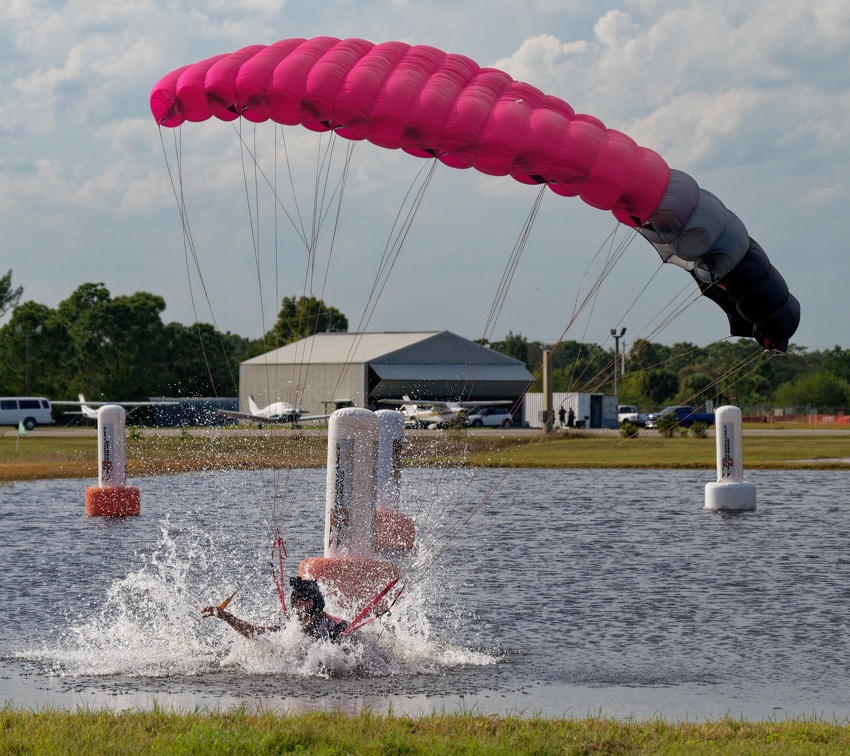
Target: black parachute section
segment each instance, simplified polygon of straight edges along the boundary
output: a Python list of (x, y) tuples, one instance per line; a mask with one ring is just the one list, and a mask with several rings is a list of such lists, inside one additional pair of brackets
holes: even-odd
[(694, 179), (682, 171), (672, 170), (668, 186), (657, 208), (638, 231), (656, 248), (663, 261), (673, 263), (689, 271), (705, 296), (719, 305), (728, 315), (731, 335), (753, 338), (766, 349), (785, 352), (791, 335), (795, 332), (800, 320), (800, 304), (790, 293), (786, 283), (757, 242), (750, 238), (743, 222), (714, 195), (700, 187)]

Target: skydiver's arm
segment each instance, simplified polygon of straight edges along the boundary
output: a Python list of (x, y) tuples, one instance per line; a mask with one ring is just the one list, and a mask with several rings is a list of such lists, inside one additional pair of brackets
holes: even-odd
[(278, 630), (280, 626), (257, 626), (237, 617), (229, 612), (217, 606), (206, 606), (201, 611), (202, 617), (216, 617), (224, 621), (240, 634), (249, 639), (269, 632)]

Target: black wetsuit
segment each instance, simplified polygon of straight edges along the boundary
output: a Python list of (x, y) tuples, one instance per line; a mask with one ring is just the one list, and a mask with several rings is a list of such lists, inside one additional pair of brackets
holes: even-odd
[(328, 640), (332, 642), (336, 642), (341, 639), (342, 634), (347, 628), (349, 623), (343, 620), (331, 617), (323, 613), (314, 622), (304, 629), (305, 634), (318, 639)]

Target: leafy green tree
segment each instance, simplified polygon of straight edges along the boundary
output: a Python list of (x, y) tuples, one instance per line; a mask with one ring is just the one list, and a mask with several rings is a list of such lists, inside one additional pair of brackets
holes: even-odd
[(336, 308), (326, 305), (324, 301), (312, 296), (301, 296), (297, 297), (284, 297), (277, 321), (273, 329), (264, 336), (264, 350), (271, 350), (299, 340), (320, 332), (348, 332), (348, 321), (345, 315)]
[(829, 373), (815, 373), (803, 376), (792, 382), (781, 385), (774, 394), (774, 400), (777, 405), (788, 407), (799, 407), (808, 406), (813, 408), (838, 409), (850, 407), (850, 382)]
[(699, 406), (703, 404), (708, 400), (714, 399), (717, 395), (717, 389), (714, 384), (716, 380), (710, 374), (699, 372), (692, 372), (683, 379), (679, 381), (679, 391), (676, 398), (677, 403), (695, 406)]
[(670, 370), (662, 369), (650, 369), (637, 372), (628, 372), (621, 379), (619, 385), (620, 403), (633, 404), (642, 410), (674, 403), (675, 397), (679, 390), (679, 380), (677, 375)]
[(68, 389), (74, 393), (84, 392), (93, 397), (104, 396), (129, 400), (140, 398), (150, 393), (153, 385), (158, 383), (167, 359), (165, 352), (166, 337), (161, 315), (166, 306), (162, 297), (144, 292), (113, 298), (102, 283), (82, 285), (67, 299), (60, 303), (58, 310), (59, 317), (71, 337), (74, 373)]
[(669, 347), (659, 344), (652, 343), (645, 339), (635, 339), (627, 351), (626, 368), (628, 372), (662, 368), (671, 355), (671, 351)]
[[(57, 320), (55, 311), (43, 305), (29, 301), (15, 307), (10, 322), (0, 329), (0, 393), (7, 395), (18, 395), (24, 393), (26, 366), (26, 334), (32, 334), (30, 340), (30, 394), (57, 398), (63, 390), (71, 373), (68, 369), (69, 349), (68, 335), (61, 323)], [(35, 335), (39, 325), (42, 330)]]
[(17, 305), (23, 293), (23, 288), (20, 286), (15, 289), (12, 288), (11, 280), (12, 276), (11, 268), (7, 273), (0, 278), (0, 317)]
[(555, 391), (577, 392), (598, 391), (612, 381), (613, 359), (613, 351), (606, 350), (594, 342), (564, 341), (555, 348), (553, 354), (553, 383)]
[[(510, 330), (504, 340), (490, 343), (491, 348), (501, 353), (525, 363), (529, 369), (533, 372), (532, 367), (529, 363), (529, 355), (531, 348), (528, 339), (523, 336), (519, 333), (515, 334)], [(533, 369), (539, 367), (539, 360)]]
[(845, 380), (850, 381), (850, 349), (844, 349), (836, 345), (833, 349), (825, 353), (824, 357), (823, 368), (827, 371), (836, 376)]
[(166, 327), (167, 349), (169, 356), (169, 368), (161, 384), (159, 394), (173, 396), (234, 396), (238, 394), (239, 362), (244, 359), (250, 347), (257, 342), (229, 333), (219, 333), (211, 324), (197, 323), (189, 327), (176, 323), (171, 323)]

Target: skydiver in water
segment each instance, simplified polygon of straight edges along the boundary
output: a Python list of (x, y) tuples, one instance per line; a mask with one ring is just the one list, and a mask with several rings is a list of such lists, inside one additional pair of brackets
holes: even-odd
[[(345, 621), (331, 616), (324, 612), (325, 600), (316, 581), (295, 577), (290, 579), (291, 590), (290, 601), (305, 635), (318, 639), (339, 642), (348, 625)], [(280, 630), (282, 626), (257, 626), (237, 617), (219, 606), (206, 606), (201, 611), (202, 617), (215, 617), (221, 619), (246, 638), (251, 639), (263, 634)]]

